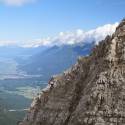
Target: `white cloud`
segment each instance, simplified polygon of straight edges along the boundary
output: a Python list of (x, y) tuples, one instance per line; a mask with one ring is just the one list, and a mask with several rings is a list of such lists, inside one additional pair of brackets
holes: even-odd
[(20, 6), (25, 4), (34, 2), (36, 0), (0, 0), (0, 2), (10, 6)]
[(57, 36), (53, 37), (43, 38), (45, 39), (40, 39), (29, 41), (24, 42), (8, 41), (0, 41), (0, 46), (6, 46), (13, 45), (25, 47), (30, 47), (47, 46), (51, 46), (56, 45), (58, 46), (68, 44), (68, 45), (73, 44), (81, 43), (82, 41), (82, 43), (91, 42), (95, 41), (97, 45), (98, 43), (98, 42), (102, 40), (108, 35), (112, 35), (115, 31), (115, 30), (118, 25), (118, 23), (114, 23), (116, 24), (107, 24), (103, 26), (101, 26), (95, 29), (89, 31), (85, 31), (80, 29), (75, 30), (77, 31), (67, 32), (60, 32)]
[(52, 38), (50, 37), (43, 39), (38, 39), (31, 42), (29, 43), (31, 44), (23, 44), (24, 47), (31, 47), (46, 46), (50, 46), (57, 45), (59, 46), (65, 44), (75, 44), (83, 42), (83, 43), (87, 42), (91, 42), (95, 41), (98, 45), (98, 42), (102, 40), (108, 35), (112, 35), (115, 31), (115, 30), (118, 25), (118, 23), (114, 23), (116, 24), (107, 24), (103, 26), (97, 28), (86, 32), (84, 30), (78, 29), (76, 31), (72, 32), (60, 32), (57, 36)]

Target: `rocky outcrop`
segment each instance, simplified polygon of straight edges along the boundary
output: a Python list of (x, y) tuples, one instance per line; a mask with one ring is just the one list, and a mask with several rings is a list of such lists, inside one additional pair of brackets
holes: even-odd
[(80, 57), (77, 63), (73, 67), (62, 74), (53, 77), (49, 82), (48, 86), (41, 92), (37, 98), (35, 98), (33, 102), (27, 115), (24, 120), (20, 125), (125, 125), (125, 20), (123, 20), (117, 28), (115, 33), (111, 36), (107, 36), (106, 39), (101, 42), (95, 47), (90, 55), (85, 57)]

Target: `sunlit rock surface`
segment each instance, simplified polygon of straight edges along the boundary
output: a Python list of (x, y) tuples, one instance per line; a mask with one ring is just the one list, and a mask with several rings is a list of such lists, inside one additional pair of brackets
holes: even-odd
[(73, 67), (62, 74), (54, 77), (49, 81), (47, 88), (42, 91), (34, 100), (27, 115), (24, 120), (20, 125), (125, 125), (125, 20), (123, 20), (117, 28), (115, 33), (111, 36), (107, 36), (106, 39), (101, 42), (95, 47), (90, 55), (86, 57), (80, 57), (77, 63)]

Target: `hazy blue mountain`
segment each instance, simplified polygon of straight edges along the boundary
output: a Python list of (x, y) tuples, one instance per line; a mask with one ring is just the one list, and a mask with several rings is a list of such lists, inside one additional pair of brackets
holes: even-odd
[(21, 65), (19, 67), (23, 70), (27, 72), (29, 74), (41, 74), (43, 75), (43, 79), (47, 79), (52, 75), (57, 74), (63, 71), (68, 68), (75, 63), (79, 55), (80, 56), (81, 56), (89, 54), (94, 44), (94, 41), (93, 43), (89, 43), (76, 45), (71, 45), (55, 46), (51, 47), (32, 56)]
[(72, 45), (67, 45), (57, 46), (47, 47), (43, 46), (31, 48), (25, 48), (21, 47), (13, 46), (0, 47), (0, 64), (1, 62), (0, 70), (3, 72), (0, 72), (0, 78), (4, 79), (4, 74), (11, 76), (11, 74), (15, 74), (14, 77), (18, 75), (18, 73), (22, 72), (23, 71), (28, 74), (31, 75), (41, 75), (43, 76), (43, 80), (48, 80), (48, 78), (52, 75), (57, 74), (63, 71), (75, 63), (79, 55), (80, 56), (81, 56), (89, 54), (94, 44), (94, 42), (92, 43), (83, 43)]

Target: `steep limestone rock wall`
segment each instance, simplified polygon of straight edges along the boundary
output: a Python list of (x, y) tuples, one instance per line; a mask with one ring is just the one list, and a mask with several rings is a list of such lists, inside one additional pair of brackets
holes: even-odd
[(47, 88), (44, 89), (37, 98), (35, 98), (33, 102), (27, 115), (24, 120), (20, 125), (125, 125), (125, 20), (123, 20), (117, 28), (115, 33), (111, 36), (107, 36), (107, 38), (101, 42), (93, 50), (90, 56), (84, 57), (79, 57), (77, 64), (72, 67), (72, 68), (61, 74), (52, 78), (49, 82)]

